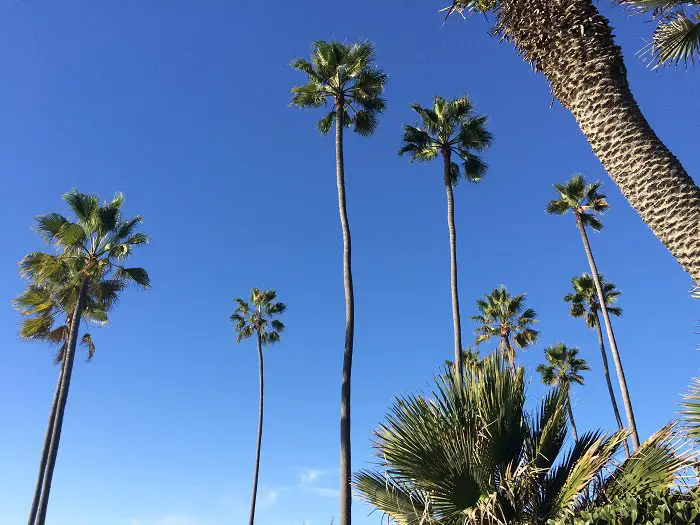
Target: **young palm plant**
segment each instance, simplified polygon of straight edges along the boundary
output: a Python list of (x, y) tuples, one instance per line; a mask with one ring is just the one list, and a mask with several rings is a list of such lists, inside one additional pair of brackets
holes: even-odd
[(561, 215), (571, 212), (575, 218), (577, 227), (580, 233), (598, 297), (598, 302), (603, 318), (620, 386), (628, 424), (631, 434), (631, 438), (634, 448), (639, 447), (639, 439), (628, 388), (620, 356), (612, 327), (602, 284), (591, 249), (587, 234), (586, 228), (589, 227), (595, 231), (599, 231), (604, 227), (597, 216), (605, 211), (609, 207), (604, 194), (600, 193), (600, 182), (588, 184), (581, 175), (576, 175), (564, 184), (555, 184), (554, 187), (559, 194), (559, 198), (549, 202), (546, 209), (549, 214)]
[[(63, 369), (46, 461), (46, 468), (35, 523), (39, 525), (45, 524), (53, 474), (55, 467), (81, 321), (90, 310), (92, 299), (96, 297), (110, 305), (116, 302), (119, 292), (132, 282), (146, 289), (151, 284), (148, 275), (142, 268), (127, 268), (122, 263), (131, 255), (133, 248), (148, 243), (148, 236), (134, 231), (143, 220), (140, 216), (127, 220), (122, 220), (120, 211), (124, 198), (120, 193), (111, 201), (101, 205), (96, 197), (72, 190), (63, 197), (76, 217), (73, 222), (56, 212), (37, 217), (36, 227), (46, 242), (53, 246), (54, 253), (34, 252), (27, 255), (20, 263), (20, 272), (34, 285), (51, 287), (59, 283), (61, 292), (69, 295), (71, 299), (63, 299), (63, 305), (74, 305), (70, 314), (68, 338), (62, 355)], [(109, 290), (102, 288), (106, 282)]]
[(574, 384), (584, 385), (584, 380), (581, 373), (590, 369), (585, 360), (577, 356), (579, 353), (579, 348), (568, 347), (562, 343), (544, 348), (546, 363), (538, 365), (537, 370), (541, 375), (542, 381), (545, 385), (552, 386), (559, 386), (566, 394), (566, 406), (572, 429), (574, 440), (578, 440), (578, 434), (571, 405), (571, 385)]
[[(495, 13), (494, 33), (515, 46), (521, 57), (532, 65), (534, 71), (543, 74), (549, 83), (553, 95), (571, 112), (601, 163), (630, 204), (695, 281), (700, 285), (700, 189), (679, 161), (656, 134), (643, 114), (630, 89), (621, 49), (614, 41), (612, 28), (608, 20), (601, 15), (593, 0), (453, 0), (450, 12), (457, 10)], [(651, 4), (662, 3), (654, 0), (637, 0)], [(605, 110), (601, 119), (601, 107)]]
[(344, 129), (349, 126), (357, 133), (364, 136), (371, 135), (377, 126), (378, 116), (386, 107), (382, 95), (387, 78), (385, 74), (374, 65), (374, 50), (372, 45), (366, 42), (350, 44), (335, 42), (318, 41), (314, 44), (310, 62), (299, 57), (291, 65), (306, 75), (308, 84), (292, 88), (292, 104), (302, 108), (317, 108), (330, 104), (332, 109), (317, 123), (321, 133), (327, 134), (335, 123), (336, 178), (340, 219), (343, 238), (343, 265), (345, 296), (345, 337), (341, 392), (340, 441), (341, 456), (340, 467), (340, 525), (351, 525), (351, 445), (350, 438), (351, 380), (354, 334), (354, 295), (351, 259), (351, 236), (346, 206), (343, 137)]
[(524, 309), (525, 294), (511, 296), (510, 292), (503, 285), (477, 301), (478, 315), (471, 317), (480, 324), (476, 330), (476, 344), (478, 345), (495, 337), (500, 338), (500, 351), (510, 364), (511, 368), (515, 371), (515, 349), (512, 344), (523, 350), (536, 342), (539, 332), (531, 327), (537, 322), (536, 312), (531, 308)]
[[(447, 100), (441, 97), (435, 97), (432, 107), (423, 107), (417, 104), (411, 106), (421, 119), (419, 128), (406, 124), (403, 137), (403, 146), (400, 150), (399, 154), (410, 154), (412, 161), (431, 161), (441, 155), (443, 160), (443, 182), (447, 197), (447, 214), (450, 245), (451, 290), (454, 338), (455, 372), (461, 375), (461, 325), (459, 308), (455, 225), (453, 187), (463, 178), (471, 182), (479, 182), (486, 172), (486, 164), (473, 152), (479, 152), (489, 147), (492, 141), (492, 135), (486, 129), (486, 116), (476, 116), (472, 114), (472, 102), (466, 97)], [(454, 156), (461, 161), (462, 166), (453, 160)]]
[(254, 525), (261, 449), (263, 425), (264, 373), (262, 347), (279, 342), (281, 333), (285, 328), (283, 323), (275, 318), (283, 313), (286, 309), (286, 305), (280, 302), (276, 302), (276, 290), (261, 290), (253, 287), (248, 302), (241, 298), (235, 298), (237, 306), (230, 319), (235, 323), (236, 339), (237, 343), (255, 336), (257, 341), (257, 346), (259, 370), (259, 407), (257, 437), (256, 454), (250, 512), (249, 517), (249, 525)]
[(689, 463), (687, 457), (678, 456), (669, 444), (675, 439), (668, 428), (651, 437), (633, 457), (618, 463), (613, 459), (625, 438), (625, 431), (606, 436), (597, 431), (583, 434), (568, 451), (563, 448), (567, 432), (566, 391), (555, 385), (532, 414), (525, 409), (525, 380), (522, 368), (513, 371), (504, 365), (498, 354), (486, 359), (481, 369), (467, 368), (461, 384), (450, 371), (440, 375), (430, 396), (409, 395), (397, 399), (385, 420), (374, 434), (379, 467), (357, 473), (355, 482), (359, 495), (397, 524), (412, 525), (435, 523), (446, 525), (508, 524), (513, 525), (546, 525), (548, 520), (566, 516), (591, 498), (605, 499), (630, 490), (655, 490), (666, 487)]
[[(607, 355), (599, 315), (600, 307), (597, 292), (593, 278), (587, 272), (571, 279), (573, 291), (564, 297), (564, 301), (570, 303), (569, 314), (575, 318), (583, 318), (587, 326), (596, 329), (605, 378), (615, 418), (620, 430), (624, 428), (617, 404), (613, 386), (610, 376)], [(622, 316), (622, 308), (614, 305), (621, 294), (616, 288), (614, 284), (606, 281), (601, 274), (601, 284), (608, 314), (618, 316)], [(629, 457), (628, 445), (625, 441), (625, 448)]]

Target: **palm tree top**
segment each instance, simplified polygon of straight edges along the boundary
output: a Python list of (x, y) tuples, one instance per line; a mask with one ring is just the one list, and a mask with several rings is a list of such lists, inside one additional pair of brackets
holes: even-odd
[(487, 119), (485, 115), (473, 116), (473, 104), (467, 96), (449, 100), (436, 95), (432, 107), (424, 107), (418, 104), (412, 104), (411, 108), (417, 113), (420, 119), (419, 126), (405, 125), (400, 155), (410, 154), (411, 161), (429, 161), (434, 159), (440, 154), (444, 155), (454, 153), (462, 160), (463, 166), (461, 172), (458, 163), (451, 162), (451, 182), (454, 186), (463, 174), (465, 179), (472, 182), (481, 181), (488, 166), (473, 152), (480, 152), (491, 146), (493, 135), (486, 129)]
[(471, 317), (481, 325), (476, 329), (477, 337), (476, 341), (477, 345), (494, 337), (513, 335), (515, 343), (521, 348), (525, 348), (535, 342), (540, 332), (530, 327), (537, 322), (537, 315), (534, 309), (524, 307), (526, 294), (513, 295), (502, 285), (491, 292), (481, 299), (477, 300), (478, 315)]
[[(569, 314), (575, 318), (585, 318), (586, 324), (590, 327), (594, 327), (596, 322), (596, 314), (600, 309), (600, 305), (594, 281), (590, 274), (584, 272), (581, 276), (576, 276), (571, 279), (572, 287), (573, 291), (564, 296), (564, 301), (570, 303)], [(599, 275), (608, 313), (620, 317), (623, 312), (622, 307), (614, 306), (621, 294), (613, 283), (605, 281), (603, 275)]]
[(601, 182), (587, 183), (583, 175), (577, 174), (563, 184), (555, 184), (554, 187), (559, 194), (559, 198), (551, 201), (547, 204), (546, 211), (550, 214), (562, 215), (570, 211), (586, 225), (598, 231), (604, 227), (596, 215), (605, 212), (609, 206), (606, 200), (606, 195), (599, 192), (601, 186)]
[(236, 339), (238, 343), (257, 334), (264, 346), (278, 342), (285, 327), (283, 323), (275, 318), (286, 311), (286, 304), (279, 302), (275, 302), (277, 296), (275, 289), (265, 290), (254, 288), (250, 292), (249, 302), (239, 297), (233, 300), (237, 305), (230, 319), (235, 323)]
[(352, 126), (359, 135), (371, 135), (377, 127), (377, 115), (385, 109), (386, 103), (382, 96), (387, 79), (387, 75), (373, 64), (375, 57), (374, 46), (368, 42), (362, 42), (347, 44), (336, 41), (327, 42), (320, 40), (313, 43), (311, 61), (301, 58), (294, 59), (291, 66), (305, 74), (307, 78), (306, 84), (292, 88), (292, 100), (291, 104), (303, 108), (318, 108), (331, 102), (334, 108), (318, 122), (318, 128), (324, 134), (329, 132), (336, 117), (336, 111), (342, 108), (344, 126)]
[(559, 385), (566, 386), (572, 383), (583, 385), (584, 381), (583, 377), (581, 373), (590, 369), (585, 360), (579, 357), (579, 349), (574, 347), (569, 347), (561, 342), (545, 348), (545, 358), (547, 362), (538, 366), (536, 371), (541, 374), (543, 383), (547, 385)]

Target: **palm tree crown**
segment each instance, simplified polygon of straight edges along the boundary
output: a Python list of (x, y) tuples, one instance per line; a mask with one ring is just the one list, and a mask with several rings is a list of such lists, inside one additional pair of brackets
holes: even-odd
[(537, 367), (537, 371), (541, 374), (543, 383), (550, 386), (559, 385), (567, 387), (572, 383), (583, 385), (584, 381), (581, 372), (590, 370), (585, 360), (578, 357), (579, 348), (569, 347), (562, 343), (558, 344), (545, 348), (545, 352), (546, 364), (541, 364)]
[(477, 345), (494, 337), (500, 337), (502, 351), (506, 354), (512, 366), (514, 362), (514, 351), (511, 346), (511, 338), (519, 348), (524, 349), (534, 343), (540, 333), (531, 326), (537, 322), (536, 313), (531, 307), (524, 310), (525, 294), (513, 296), (505, 287), (501, 286), (477, 301), (477, 306), (480, 313), (471, 318), (481, 324), (476, 330), (477, 336), (476, 341)]
[(577, 219), (585, 226), (589, 226), (596, 231), (601, 230), (603, 226), (596, 215), (604, 212), (609, 207), (605, 195), (599, 192), (601, 182), (587, 183), (582, 175), (575, 175), (564, 184), (555, 184), (554, 186), (561, 198), (550, 201), (545, 209), (551, 214), (562, 215), (570, 211), (574, 213)]
[(285, 328), (283, 323), (274, 317), (283, 313), (286, 309), (286, 305), (280, 302), (275, 302), (276, 296), (275, 290), (261, 290), (257, 288), (253, 288), (248, 302), (241, 298), (236, 298), (237, 307), (231, 317), (235, 325), (236, 337), (237, 342), (247, 339), (258, 333), (263, 345), (273, 344), (280, 340), (280, 335)]
[(472, 152), (482, 151), (490, 146), (493, 138), (490, 132), (486, 130), (487, 117), (483, 115), (477, 116), (472, 115), (473, 106), (468, 97), (462, 97), (451, 100), (436, 96), (432, 108), (421, 106), (415, 103), (411, 106), (421, 119), (420, 128), (406, 124), (403, 137), (403, 147), (399, 150), (400, 154), (411, 154), (411, 161), (431, 161), (441, 154), (455, 153), (463, 162), (462, 170), (455, 161), (450, 164), (450, 183), (455, 186), (462, 176), (468, 181), (477, 182), (481, 180), (486, 171), (486, 165), (481, 158)]
[(343, 125), (353, 128), (359, 135), (371, 135), (377, 126), (377, 115), (385, 109), (385, 100), (381, 97), (387, 78), (386, 74), (373, 65), (374, 55), (374, 47), (368, 42), (346, 44), (334, 41), (330, 42), (316, 41), (313, 46), (311, 61), (299, 58), (292, 62), (292, 66), (306, 74), (309, 83), (292, 88), (292, 104), (304, 108), (317, 108), (325, 105), (330, 101), (334, 108), (318, 122), (318, 128), (324, 134), (329, 132), (337, 115), (337, 111), (342, 111)]
[[(587, 326), (592, 328), (596, 326), (597, 312), (600, 312), (600, 304), (593, 278), (587, 273), (571, 278), (573, 291), (568, 294), (564, 297), (564, 301), (571, 303), (569, 311), (570, 315), (575, 318), (584, 318)], [(608, 313), (620, 317), (623, 311), (621, 307), (614, 305), (621, 294), (612, 283), (605, 281), (602, 275), (600, 275), (602, 289)]]

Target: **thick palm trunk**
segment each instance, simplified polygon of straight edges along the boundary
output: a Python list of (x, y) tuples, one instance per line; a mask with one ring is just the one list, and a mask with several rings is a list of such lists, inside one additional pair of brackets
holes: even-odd
[(449, 151), (443, 151), (444, 165), (444, 178), (447, 200), (447, 214), (450, 246), (451, 294), (454, 337), (455, 369), (459, 383), (461, 384), (463, 367), (462, 358), (461, 331), (458, 292), (457, 262), (456, 247), (456, 231), (454, 219), (454, 203), (453, 192), (450, 173), (451, 157)]
[(499, 0), (497, 28), (549, 82), (554, 95), (574, 116), (596, 155), (630, 204), (695, 281), (700, 285), (700, 190), (677, 159), (656, 135), (644, 117), (630, 90), (621, 50), (613, 41), (612, 30), (607, 19), (600, 14), (591, 0)]
[(576, 222), (582, 237), (584, 247), (596, 288), (601, 311), (604, 321), (614, 363), (616, 368), (628, 424), (631, 434), (632, 443), (635, 450), (639, 447), (639, 439), (626, 380), (618, 349), (616, 343), (600, 280), (596, 265), (592, 254), (585, 227), (578, 216)]
[(343, 262), (346, 318), (344, 356), (343, 361), (341, 393), (340, 428), (340, 525), (350, 525), (352, 497), (351, 490), (351, 399), (351, 377), (354, 335), (354, 295), (351, 262), (351, 238), (346, 206), (344, 174), (343, 141), (344, 119), (344, 102), (341, 98), (336, 104), (336, 172), (339, 212), (343, 236)]
[(257, 344), (259, 371), (259, 409), (257, 434), (256, 457), (255, 462), (253, 482), (250, 513), (249, 518), (249, 525), (254, 525), (255, 512), (257, 495), (260, 461), (263, 424), (264, 374), (263, 363), (262, 342), (260, 333), (257, 334)]
[(65, 360), (62, 360), (58, 381), (54, 395), (48, 423), (40, 461), (40, 464), (35, 491), (28, 521), (28, 525), (34, 525), (36, 520), (45, 474), (52, 434), (53, 427), (56, 415), (61, 384), (65, 368)]
[[(610, 377), (609, 368), (600, 321), (597, 311), (594, 311), (595, 326), (599, 344), (603, 366), (604, 373), (616, 421), (619, 429), (624, 431), (624, 426), (622, 422), (616, 400), (613, 386)], [(629, 446), (626, 439), (624, 443), (627, 456), (630, 456)]]
[(570, 398), (567, 398), (567, 409), (572, 428), (573, 436), (575, 441), (579, 440), (578, 439), (578, 435), (572, 410)]
[(510, 338), (507, 334), (503, 339), (503, 341), (505, 352), (505, 356), (509, 363), (512, 370), (515, 371), (515, 352), (511, 345)]
[(52, 437), (47, 460), (46, 471), (40, 499), (36, 524), (41, 525), (45, 524), (53, 474), (56, 462), (62, 427), (70, 384), (82, 313), (84, 307), (88, 285), (88, 278), (84, 278), (81, 284), (76, 305), (70, 324), (69, 337), (66, 352), (63, 357), (65, 365), (62, 375), (56, 412), (52, 430)]

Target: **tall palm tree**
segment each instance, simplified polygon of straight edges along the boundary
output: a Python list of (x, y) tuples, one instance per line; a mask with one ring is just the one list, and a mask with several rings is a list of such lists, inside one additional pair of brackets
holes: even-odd
[(513, 344), (522, 350), (536, 342), (539, 332), (531, 327), (537, 322), (536, 312), (531, 308), (524, 309), (525, 294), (511, 296), (510, 292), (502, 285), (477, 301), (477, 307), (480, 313), (471, 318), (479, 323), (476, 332), (476, 345), (496, 337), (500, 338), (500, 348), (503, 355), (509, 362), (512, 369), (515, 370), (515, 351)]
[[(449, 101), (441, 97), (434, 97), (433, 107), (423, 107), (417, 104), (411, 106), (421, 119), (419, 128), (406, 124), (400, 154), (410, 153), (412, 161), (430, 161), (441, 155), (443, 160), (443, 182), (447, 197), (447, 212), (450, 247), (451, 288), (454, 340), (455, 370), (458, 375), (462, 373), (461, 358), (462, 348), (457, 276), (456, 234), (454, 218), (454, 208), (453, 187), (463, 178), (471, 182), (479, 182), (486, 172), (486, 164), (473, 152), (479, 152), (489, 147), (492, 141), (492, 135), (486, 129), (486, 116), (474, 116), (472, 112), (473, 106), (468, 97), (457, 98)], [(453, 162), (453, 154), (464, 164), (461, 168), (458, 162)]]
[[(354, 480), (360, 496), (399, 525), (418, 525), (432, 523), (447, 525), (483, 524), (542, 525), (573, 512), (586, 500), (611, 498), (631, 490), (653, 491), (665, 488), (690, 465), (690, 457), (677, 455), (670, 445), (677, 437), (668, 427), (654, 435), (629, 459), (616, 463), (614, 456), (624, 440), (625, 431), (606, 436), (598, 432), (587, 432), (578, 439), (568, 451), (563, 448), (567, 433), (565, 389), (554, 385), (533, 413), (526, 410), (525, 381), (522, 367), (514, 372), (503, 365), (499, 355), (486, 359), (481, 369), (466, 369), (465, 381), (458, 383), (454, 373), (445, 373), (439, 377), (431, 394), (402, 396), (395, 401), (385, 421), (375, 432), (379, 469), (358, 472)], [(600, 479), (607, 471), (611, 474), (603, 484)]]
[[(573, 291), (564, 297), (564, 301), (570, 303), (569, 314), (575, 318), (583, 318), (587, 326), (596, 329), (605, 378), (616, 421), (620, 430), (624, 428), (617, 404), (609, 370), (607, 355), (599, 315), (600, 308), (597, 292), (593, 278), (588, 273), (584, 273), (580, 276), (576, 276), (571, 279)], [(606, 281), (601, 274), (601, 285), (608, 314), (616, 316), (622, 315), (622, 308), (614, 305), (621, 294), (617, 289), (614, 284)], [(629, 457), (629, 452), (626, 440), (625, 447)]]
[(450, 11), (464, 10), (495, 13), (494, 33), (513, 44), (523, 58), (548, 80), (552, 93), (573, 115), (596, 155), (612, 179), (642, 219), (696, 282), (700, 285), (700, 190), (679, 161), (657, 136), (643, 115), (630, 89), (621, 49), (614, 42), (612, 29), (607, 19), (600, 14), (593, 0), (454, 0)]
[(666, 65), (677, 65), (682, 62), (686, 65), (693, 64), (700, 58), (700, 0), (619, 0), (635, 14), (651, 13), (659, 22), (654, 32), (652, 42), (646, 47), (645, 52), (651, 54), (653, 66), (657, 68)]
[[(151, 284), (148, 275), (142, 268), (128, 268), (123, 266), (123, 261), (128, 258), (134, 247), (148, 243), (148, 236), (134, 231), (143, 220), (139, 215), (129, 220), (122, 220), (120, 211), (124, 198), (120, 193), (112, 200), (101, 205), (96, 197), (72, 190), (63, 197), (76, 217), (74, 222), (55, 212), (37, 217), (36, 228), (46, 242), (53, 246), (55, 253), (31, 252), (20, 263), (20, 271), (31, 283), (41, 286), (48, 286), (61, 281), (61, 289), (73, 298), (65, 304), (74, 304), (70, 317), (68, 338), (63, 356), (63, 369), (47, 455), (46, 468), (36, 518), (36, 525), (45, 524), (53, 474), (55, 467), (81, 321), (90, 305), (91, 297), (100, 297), (113, 305), (122, 289), (132, 282), (146, 289)], [(101, 297), (103, 284), (108, 283), (109, 297)]]
[(238, 343), (256, 335), (259, 370), (259, 407), (256, 454), (250, 512), (249, 517), (249, 525), (253, 525), (254, 521), (258, 482), (263, 424), (264, 375), (262, 346), (279, 342), (281, 333), (285, 328), (283, 323), (275, 318), (283, 313), (286, 309), (286, 305), (280, 302), (276, 302), (276, 290), (261, 290), (257, 288), (252, 288), (249, 303), (240, 297), (235, 299), (237, 306), (234, 312), (231, 316), (231, 320), (235, 323), (236, 339)]
[(549, 214), (563, 215), (570, 212), (574, 215), (577, 227), (580, 233), (598, 297), (598, 301), (605, 325), (608, 339), (615, 364), (632, 441), (634, 448), (639, 447), (639, 440), (632, 406), (623, 367), (612, 327), (602, 284), (591, 249), (587, 234), (586, 228), (589, 227), (595, 231), (599, 231), (604, 227), (597, 216), (605, 211), (609, 207), (604, 194), (600, 193), (600, 182), (588, 184), (581, 175), (576, 175), (564, 184), (557, 184), (553, 187), (559, 192), (559, 198), (549, 202), (546, 209)]
[(371, 135), (377, 126), (378, 116), (385, 108), (385, 100), (381, 97), (387, 79), (386, 74), (374, 65), (374, 48), (369, 42), (346, 44), (338, 42), (318, 41), (314, 44), (310, 61), (298, 57), (291, 65), (306, 75), (308, 83), (292, 88), (292, 104), (302, 108), (317, 108), (329, 104), (333, 107), (317, 124), (321, 133), (327, 134), (335, 122), (336, 178), (340, 219), (343, 237), (343, 265), (345, 296), (345, 337), (341, 392), (340, 429), (340, 525), (351, 525), (351, 445), (350, 438), (351, 380), (354, 334), (354, 295), (351, 260), (351, 238), (346, 206), (343, 137), (344, 129), (351, 126), (356, 133), (365, 136)]
[(562, 343), (559, 343), (555, 345), (546, 347), (544, 351), (547, 362), (542, 364), (538, 365), (537, 370), (541, 375), (542, 381), (545, 385), (552, 386), (559, 386), (566, 394), (566, 408), (568, 413), (572, 428), (574, 440), (578, 440), (578, 435), (571, 405), (571, 401), (570, 390), (573, 383), (584, 385), (584, 380), (581, 373), (590, 369), (585, 360), (579, 357), (579, 348), (569, 347)]

